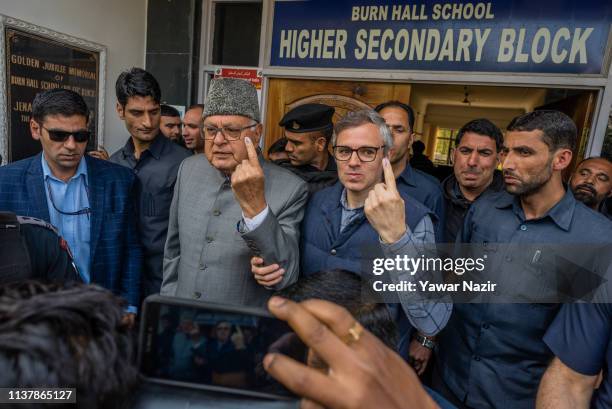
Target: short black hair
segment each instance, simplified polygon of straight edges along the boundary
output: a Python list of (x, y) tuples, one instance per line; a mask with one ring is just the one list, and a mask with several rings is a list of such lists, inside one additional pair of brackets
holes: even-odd
[(277, 153), (284, 152), (287, 144), (287, 139), (285, 138), (281, 138), (277, 140), (268, 148), (268, 155), (272, 154), (273, 153)]
[(426, 146), (425, 145), (422, 141), (418, 140), (412, 144), (412, 148), (414, 152), (418, 154), (422, 154), (425, 150)]
[(484, 118), (480, 118), (471, 121), (462, 126), (458, 132), (455, 139), (455, 146), (459, 145), (464, 134), (469, 132), (488, 137), (495, 141), (496, 149), (499, 153), (503, 146), (503, 133), (494, 123), (489, 120)]
[[(99, 409), (124, 408), (128, 406), (139, 378), (138, 371), (133, 362), (133, 344), (129, 329), (123, 322), (124, 307), (119, 299), (107, 290), (97, 286), (73, 284), (62, 286), (32, 282), (21, 282), (0, 287), (0, 386), (29, 388), (40, 387), (76, 387), (76, 408)], [(37, 404), (10, 404), (1, 406), (16, 409), (36, 408)], [(50, 409), (64, 406), (59, 405), (49, 405)]]
[(161, 100), (161, 90), (158, 82), (152, 74), (140, 68), (134, 67), (129, 70), (122, 72), (117, 79), (115, 88), (117, 100), (122, 106), (126, 105), (129, 98), (137, 96), (144, 97), (151, 97), (155, 102), (159, 104)]
[(410, 130), (414, 133), (414, 125), (415, 119), (414, 110), (408, 105), (399, 101), (393, 100), (394, 101), (389, 101), (379, 104), (373, 109), (377, 112), (381, 112), (384, 108), (395, 107), (402, 109), (407, 113)]
[(301, 278), (293, 285), (281, 291), (276, 295), (298, 302), (310, 299), (319, 299), (335, 303), (347, 309), (367, 330), (371, 332), (389, 347), (396, 350), (398, 339), (397, 328), (386, 305), (386, 304), (363, 299), (362, 294), (366, 289), (362, 284), (362, 279), (354, 273), (344, 270), (332, 270), (319, 272)]
[(180, 119), (180, 114), (178, 110), (175, 108), (171, 106), (166, 104), (162, 104), (161, 106), (160, 104), (160, 112), (161, 116), (172, 117), (179, 117)]
[(187, 110), (196, 109), (196, 108), (204, 110), (204, 104), (196, 103), (198, 104), (193, 104), (190, 106), (189, 106)]
[(507, 131), (524, 131), (528, 132), (536, 130), (540, 130), (543, 134), (543, 142), (548, 145), (551, 152), (564, 148), (569, 149), (574, 152), (576, 148), (577, 134), (577, 129), (573, 120), (568, 116), (560, 111), (552, 110), (539, 110), (527, 113), (514, 118), (507, 127)]
[(40, 92), (36, 95), (32, 103), (32, 118), (37, 122), (42, 123), (46, 116), (52, 115), (71, 116), (77, 115), (85, 117), (87, 122), (89, 119), (89, 110), (84, 100), (81, 95), (73, 91), (60, 88), (56, 88)]
[[(333, 136), (333, 132), (334, 132), (333, 126), (329, 128), (324, 130), (320, 132), (321, 134), (321, 136), (323, 136), (325, 140), (325, 147), (327, 150), (329, 143), (330, 143)], [(315, 140), (319, 138), (317, 137), (315, 137)]]

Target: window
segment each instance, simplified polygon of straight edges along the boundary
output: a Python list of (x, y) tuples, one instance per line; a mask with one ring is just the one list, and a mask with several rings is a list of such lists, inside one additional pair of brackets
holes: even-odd
[(454, 141), (457, 131), (452, 129), (444, 128), (437, 128), (436, 135), (436, 142), (433, 161), (435, 164), (446, 165), (450, 165), (451, 156), (450, 152), (454, 145)]
[(214, 14), (214, 32), (213, 43), (212, 64), (217, 65), (243, 66), (254, 67), (259, 66), (259, 58), (262, 6), (262, 2), (239, 2), (223, 3), (215, 3)]
[(607, 158), (611, 160), (612, 160), (612, 112), (609, 117), (608, 124), (605, 135), (601, 154), (600, 156)]

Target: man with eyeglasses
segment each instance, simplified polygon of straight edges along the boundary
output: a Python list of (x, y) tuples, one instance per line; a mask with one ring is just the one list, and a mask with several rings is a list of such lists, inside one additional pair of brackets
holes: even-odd
[[(332, 141), (334, 156), (337, 162), (339, 182), (314, 194), (308, 204), (302, 229), (301, 262), (302, 274), (309, 275), (322, 271), (340, 269), (352, 272), (367, 281), (373, 277), (373, 260), (377, 258), (393, 259), (397, 256), (420, 253), (423, 245), (435, 243), (435, 236), (429, 210), (396, 186), (395, 179), (388, 157), (393, 143), (390, 132), (382, 117), (373, 110), (362, 110), (349, 113), (336, 123)], [(452, 305), (434, 302), (424, 303), (415, 297), (410, 300), (400, 299), (402, 306), (412, 325), (427, 336), (434, 336), (444, 327), (452, 310)], [(252, 273), (262, 282), (278, 274), (279, 265), (261, 265), (262, 259), (255, 256), (252, 260)], [(414, 276), (406, 279), (411, 280), (420, 277)], [(400, 328), (406, 332), (410, 328)]]
[(38, 93), (32, 104), (32, 117), (30, 121), (31, 136), (41, 142), (43, 152), (37, 155), (0, 168), (0, 210), (9, 211), (22, 215), (42, 219), (57, 227), (71, 249), (82, 280), (104, 286), (127, 300), (128, 306), (128, 321), (133, 321), (139, 301), (139, 290), (142, 255), (137, 232), (131, 195), (134, 189), (135, 176), (130, 169), (83, 154), (90, 136), (88, 128), (89, 111), (83, 98), (75, 92), (63, 89), (54, 89)]
[(410, 166), (409, 159), (409, 154), (414, 138), (414, 128), (415, 118), (413, 110), (410, 106), (398, 101), (389, 101), (378, 105), (375, 109), (384, 119), (391, 131), (393, 139), (393, 147), (390, 154), (390, 160), (399, 186), (409, 194), (428, 208), (434, 213), (434, 223), (437, 241), (444, 241), (445, 202), (442, 189), (438, 180), (434, 177)]
[[(272, 289), (281, 289), (297, 280), (299, 263), (298, 241), (300, 224), (307, 198), (306, 183), (290, 172), (263, 160), (256, 147), (262, 135), (257, 92), (249, 82), (240, 79), (220, 78), (212, 81), (203, 112), (203, 134), (205, 141), (205, 155), (194, 155), (183, 162), (180, 167), (171, 207), (168, 233), (164, 255), (164, 276), (161, 293), (165, 295), (244, 305), (264, 306)], [(269, 264), (278, 264), (282, 270), (277, 281), (259, 284), (250, 272), (249, 259), (256, 254)]]

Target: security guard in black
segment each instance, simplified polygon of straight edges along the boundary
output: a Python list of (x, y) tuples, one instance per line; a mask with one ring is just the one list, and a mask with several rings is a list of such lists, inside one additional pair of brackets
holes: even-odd
[(13, 213), (7, 212), (0, 212), (0, 284), (31, 279), (55, 282), (81, 281), (79, 275), (65, 240), (60, 237), (56, 229), (47, 222), (34, 218), (17, 216)]

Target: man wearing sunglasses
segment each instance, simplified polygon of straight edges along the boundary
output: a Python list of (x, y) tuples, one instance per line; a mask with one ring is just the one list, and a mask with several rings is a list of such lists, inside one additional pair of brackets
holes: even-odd
[[(182, 162), (175, 187), (170, 213), (169, 227), (164, 255), (162, 294), (209, 301), (259, 306), (264, 306), (270, 295), (270, 290), (284, 288), (297, 280), (299, 263), (298, 241), (300, 224), (307, 198), (307, 188), (305, 182), (291, 172), (263, 160), (257, 148), (262, 132), (257, 92), (254, 86), (242, 79), (220, 78), (212, 81), (203, 112), (204, 155), (193, 155)], [(258, 254), (267, 264), (277, 264), (282, 269), (277, 281), (264, 284), (258, 283), (250, 272), (249, 259)]]
[(76, 265), (83, 281), (102, 285), (126, 299), (128, 303), (129, 320), (133, 320), (139, 300), (139, 289), (142, 255), (137, 233), (131, 196), (135, 179), (133, 172), (125, 167), (84, 155), (90, 134), (87, 128), (89, 113), (86, 103), (80, 95), (72, 91), (61, 89), (54, 89), (37, 93), (32, 104), (32, 117), (30, 121), (31, 136), (41, 142), (43, 152), (37, 155), (0, 168), (0, 210), (14, 212), (21, 215), (42, 219), (55, 226), (71, 248)]

